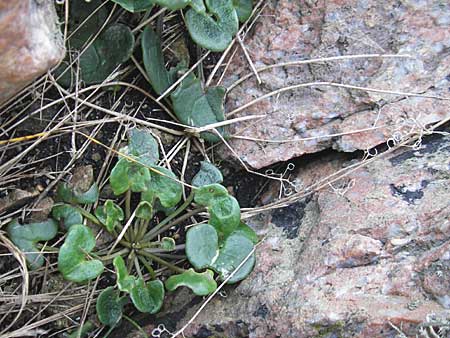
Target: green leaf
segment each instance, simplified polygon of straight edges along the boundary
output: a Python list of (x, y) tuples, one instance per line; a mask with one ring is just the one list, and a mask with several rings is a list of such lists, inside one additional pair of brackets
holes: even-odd
[(225, 237), (229, 235), (239, 226), (240, 222), (240, 209), (239, 204), (235, 198), (229, 195), (224, 196), (212, 199), (208, 209), (210, 216), (209, 223), (214, 226), (219, 233)]
[(175, 174), (169, 170), (163, 167), (159, 166), (152, 166), (151, 175), (151, 180), (147, 187), (147, 192), (144, 194), (143, 199), (149, 201), (151, 197), (158, 198), (161, 204), (165, 208), (169, 208), (173, 207), (179, 203), (182, 197), (182, 185), (174, 179), (176, 179)]
[(100, 83), (106, 79), (116, 68), (120, 64), (128, 60), (132, 54), (134, 46), (134, 36), (128, 26), (117, 23), (109, 27), (102, 33), (98, 37), (80, 57), (80, 61), (81, 77), (86, 84)]
[[(239, 266), (253, 249), (254, 245), (248, 238), (239, 234), (231, 234), (225, 241), (224, 245), (220, 250), (220, 254), (210, 267), (218, 272), (222, 280), (224, 280)], [(253, 269), (255, 262), (254, 252), (247, 261), (242, 266), (231, 278), (228, 282), (230, 284), (240, 281), (247, 277)]]
[(116, 272), (117, 284), (120, 291), (124, 291), (125, 292), (130, 293), (136, 284), (137, 280), (134, 276), (129, 275), (123, 259), (121, 256), (118, 256), (114, 258), (113, 263)]
[(93, 183), (91, 187), (86, 191), (81, 191), (76, 188), (70, 188), (68, 184), (64, 183), (58, 184), (57, 193), (57, 197), (58, 199), (70, 204), (91, 204), (97, 202), (99, 195), (99, 189), (97, 184)]
[(217, 169), (212, 163), (203, 160), (200, 164), (200, 169), (198, 173), (197, 173), (192, 180), (192, 185), (198, 187), (199, 187), (216, 183), (223, 183), (223, 178), (222, 174), (219, 169)]
[(150, 183), (151, 178), (150, 176), (149, 169), (137, 163), (129, 161), (125, 158), (120, 158), (112, 170), (109, 178), (112, 189), (115, 195), (119, 195), (125, 192), (129, 189), (134, 192), (140, 192), (145, 191)]
[(233, 5), (235, 8), (238, 18), (241, 23), (243, 23), (248, 20), (248, 19), (251, 15), (253, 10), (253, 0), (233, 0)]
[(192, 38), (198, 45), (215, 52), (220, 52), (225, 50), (229, 45), (233, 37), (238, 32), (239, 23), (237, 14), (233, 4), (232, 0), (205, 0), (208, 13), (202, 13), (192, 9), (187, 12), (185, 17), (188, 30)]
[(57, 233), (57, 224), (54, 220), (50, 219), (43, 222), (33, 223), (22, 225), (15, 219), (9, 223), (6, 230), (10, 239), (25, 255), (27, 262), (31, 269), (36, 269), (40, 267), (44, 264), (44, 258), (39, 252), (40, 250), (36, 247), (36, 243), (42, 241), (48, 241), (54, 238)]
[(88, 335), (91, 331), (94, 331), (95, 327), (95, 325), (90, 321), (86, 321), (82, 326), (77, 329), (72, 331), (69, 335), (65, 335), (62, 337), (73, 338), (83, 338)]
[(142, 34), (142, 47), (144, 67), (149, 78), (152, 86), (155, 92), (160, 95), (172, 84), (171, 78), (165, 66), (161, 43), (159, 36), (148, 26), (144, 30)]
[(226, 188), (219, 184), (211, 184), (209, 185), (201, 186), (200, 188), (195, 191), (194, 201), (199, 204), (205, 206), (209, 206), (213, 200), (214, 200), (221, 197), (228, 196), (228, 192)]
[[(201, 127), (223, 121), (225, 120), (223, 104), (226, 91), (225, 87), (214, 87), (203, 90), (200, 80), (196, 78), (194, 74), (190, 73), (180, 84), (171, 95), (174, 111), (180, 122), (186, 125), (194, 127)], [(210, 132), (204, 132), (199, 136), (210, 142), (216, 142), (220, 140), (218, 136)], [(216, 129), (223, 135), (225, 130), (221, 127)]]
[(159, 280), (154, 280), (145, 284), (144, 280), (140, 278), (135, 285), (131, 291), (130, 294), (131, 299), (135, 307), (141, 312), (153, 314), (159, 311), (162, 305), (164, 297), (164, 287), (163, 283)]
[(197, 269), (202, 269), (208, 267), (212, 264), (219, 254), (218, 237), (216, 229), (212, 226), (208, 224), (201, 224), (189, 229), (186, 235), (186, 255), (190, 263)]
[(95, 215), (100, 222), (105, 225), (108, 232), (112, 232), (117, 225), (122, 223), (120, 222), (124, 220), (124, 213), (120, 206), (116, 204), (111, 200), (107, 200), (103, 206), (99, 207), (95, 211)]
[(118, 4), (122, 7), (128, 11), (133, 13), (138, 12), (144, 11), (151, 10), (154, 4), (153, 0), (111, 0), (114, 2)]
[(65, 204), (61, 205), (57, 205), (52, 208), (52, 218), (59, 222), (65, 230), (68, 230), (72, 225), (77, 224), (83, 224), (83, 218), (79, 210), (71, 205)]
[(191, 3), (191, 0), (153, 0), (154, 3), (167, 8), (170, 10), (177, 10), (185, 8), (185, 7)]
[(128, 148), (129, 154), (138, 161), (146, 166), (150, 166), (155, 164), (159, 159), (158, 143), (157, 142), (149, 131), (142, 129), (134, 128), (129, 131), (128, 136)]
[(95, 238), (91, 230), (87, 227), (78, 223), (77, 225), (72, 225), (68, 232), (66, 239), (59, 251), (58, 260), (58, 268), (65, 279), (75, 282), (82, 283), (94, 279), (103, 272), (104, 268), (103, 263), (99, 260), (86, 260), (86, 256), (95, 248)]
[(176, 244), (174, 239), (170, 237), (163, 237), (160, 242), (160, 248), (167, 251), (174, 251), (176, 247)]
[(112, 327), (116, 325), (122, 318), (123, 308), (125, 301), (125, 297), (119, 297), (119, 290), (114, 290), (114, 287), (108, 287), (101, 292), (97, 300), (96, 305), (96, 310), (99, 321), (104, 325)]
[(179, 275), (174, 275), (168, 278), (165, 283), (166, 288), (170, 291), (174, 291), (176, 289), (181, 286), (185, 286), (191, 289), (196, 295), (201, 296), (205, 296), (210, 294), (214, 292), (217, 288), (217, 284), (214, 278), (214, 274), (211, 270), (207, 270), (202, 273), (198, 273), (193, 270), (194, 269), (190, 269)]
[(149, 202), (145, 201), (141, 201), (136, 208), (136, 217), (143, 219), (148, 220), (152, 219), (153, 215), (153, 209), (152, 205)]
[(257, 244), (259, 241), (259, 239), (255, 231), (250, 227), (246, 224), (242, 222), (241, 221), (239, 225), (237, 228), (233, 233), (234, 234), (238, 234), (247, 238), (254, 244)]

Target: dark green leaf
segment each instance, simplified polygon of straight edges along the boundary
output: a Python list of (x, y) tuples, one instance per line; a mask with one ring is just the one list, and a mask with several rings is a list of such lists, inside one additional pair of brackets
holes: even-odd
[(237, 33), (239, 23), (237, 14), (233, 5), (232, 0), (205, 0), (208, 13), (204, 13), (198, 12), (194, 9), (190, 9), (186, 14), (186, 22), (188, 30), (193, 40), (199, 45), (209, 50), (217, 52), (224, 51), (229, 45), (233, 37)]
[(149, 131), (142, 129), (134, 128), (129, 131), (128, 136), (128, 151), (130, 155), (140, 163), (149, 166), (154, 165), (159, 159), (158, 143), (157, 142)]
[(58, 260), (58, 269), (67, 280), (81, 283), (95, 278), (103, 272), (104, 267), (101, 261), (97, 260), (86, 260), (86, 256), (90, 253), (95, 246), (95, 238), (91, 230), (83, 225), (79, 224), (77, 225), (72, 225), (68, 232), (66, 239), (59, 251)]
[(210, 216), (209, 223), (214, 226), (219, 233), (223, 236), (226, 237), (232, 233), (239, 226), (240, 222), (240, 209), (239, 205), (237, 201), (233, 196), (228, 195), (212, 199), (208, 209)]
[(204, 206), (209, 206), (212, 202), (214, 200), (221, 197), (228, 196), (228, 192), (226, 188), (219, 184), (213, 184), (209, 185), (201, 186), (201, 187), (195, 191), (195, 195), (194, 200), (197, 203)]
[(52, 208), (52, 216), (55, 220), (59, 222), (65, 230), (68, 230), (72, 225), (77, 224), (83, 224), (83, 218), (81, 214), (78, 209), (70, 205), (66, 204), (61, 205), (57, 205)]
[(147, 191), (145, 195), (145, 200), (149, 200), (151, 195), (154, 198), (158, 198), (162, 206), (166, 208), (170, 208), (175, 206), (181, 200), (182, 196), (182, 185), (174, 179), (177, 177), (169, 170), (163, 167), (159, 166), (152, 166), (151, 175), (151, 179), (150, 184), (147, 185)]
[(142, 11), (151, 10), (154, 4), (153, 0), (111, 0), (114, 2), (118, 4), (122, 7), (128, 11), (133, 13)]
[(171, 10), (177, 10), (185, 8), (185, 7), (191, 3), (191, 0), (153, 0), (155, 4), (157, 4), (163, 7), (165, 7)]
[(129, 189), (134, 192), (140, 192), (145, 191), (150, 183), (151, 178), (150, 176), (149, 169), (137, 163), (129, 161), (125, 158), (120, 158), (119, 160), (111, 171), (110, 180), (111, 187), (115, 195), (119, 195), (124, 193)]
[(94, 203), (98, 200), (99, 194), (99, 190), (97, 184), (95, 183), (86, 191), (81, 191), (76, 188), (70, 188), (66, 183), (62, 183), (58, 185), (57, 192), (57, 198), (67, 203), (74, 204), (90, 204)]
[[(253, 249), (253, 243), (246, 237), (239, 234), (231, 234), (225, 241), (224, 245), (220, 250), (220, 254), (211, 266), (214, 270), (218, 272), (222, 280), (225, 280), (245, 259)], [(253, 253), (237, 272), (232, 276), (228, 283), (235, 283), (242, 280), (248, 276), (254, 267), (255, 261), (255, 255)]]
[[(194, 127), (201, 127), (223, 121), (225, 120), (223, 104), (226, 91), (225, 87), (216, 87), (208, 88), (205, 93), (199, 80), (191, 73), (186, 77), (171, 95), (174, 111), (180, 122), (186, 125)], [(210, 132), (202, 132), (201, 137), (210, 142), (216, 142), (220, 140), (218, 136)], [(223, 127), (217, 128), (220, 133), (224, 135)]]
[(168, 278), (165, 284), (166, 288), (170, 291), (174, 291), (176, 289), (181, 286), (185, 286), (191, 289), (195, 294), (199, 296), (203, 296), (208, 295), (214, 292), (217, 288), (217, 284), (214, 279), (214, 275), (211, 270), (207, 270), (202, 273), (198, 273), (193, 270), (194, 269), (190, 269), (179, 275), (174, 275)]
[(141, 312), (153, 314), (159, 311), (162, 305), (164, 297), (164, 287), (163, 283), (159, 280), (154, 280), (145, 284), (144, 280), (140, 278), (135, 285), (131, 291), (130, 294), (131, 299), (135, 307)]
[(125, 298), (119, 296), (119, 291), (114, 289), (114, 287), (108, 287), (101, 292), (97, 300), (96, 305), (96, 310), (99, 321), (103, 324), (111, 327), (116, 325), (122, 317), (123, 307)]
[(245, 22), (251, 16), (253, 9), (253, 0), (233, 0), (233, 5), (235, 8), (238, 18), (241, 23)]
[(219, 169), (217, 169), (212, 163), (205, 161), (201, 161), (201, 166), (199, 171), (192, 180), (192, 185), (198, 187), (199, 187), (216, 183), (223, 183), (223, 178), (222, 174)]
[(27, 261), (31, 269), (36, 269), (40, 267), (44, 264), (44, 259), (39, 252), (40, 250), (36, 247), (36, 243), (40, 241), (49, 241), (55, 237), (57, 233), (57, 224), (53, 219), (48, 219), (47, 221), (22, 225), (16, 220), (11, 221), (8, 225), (6, 230), (11, 240), (25, 255)]
[(111, 200), (107, 200), (103, 206), (99, 207), (95, 210), (95, 215), (100, 222), (105, 225), (108, 232), (112, 232), (117, 225), (121, 223), (124, 219), (124, 213), (120, 206), (116, 204)]
[(189, 229), (186, 235), (186, 255), (191, 264), (197, 269), (202, 269), (211, 265), (217, 257), (219, 253), (218, 240), (218, 234), (214, 227), (208, 224), (201, 224)]
[(153, 209), (152, 205), (149, 202), (145, 201), (141, 201), (136, 208), (136, 217), (143, 219), (148, 220), (152, 219), (153, 215)]
[(130, 293), (132, 289), (133, 289), (137, 282), (137, 280), (134, 276), (130, 276), (126, 268), (125, 263), (122, 257), (118, 256), (114, 258), (113, 263), (116, 272), (117, 284), (120, 291), (124, 291), (125, 292)]

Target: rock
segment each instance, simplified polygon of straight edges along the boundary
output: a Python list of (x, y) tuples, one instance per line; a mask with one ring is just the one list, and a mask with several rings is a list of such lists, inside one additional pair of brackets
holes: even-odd
[[(227, 289), (227, 298), (215, 297), (183, 334), (187, 337), (372, 337), (394, 337), (398, 333), (390, 324), (400, 328), (407, 337), (418, 336), (420, 327), (433, 319), (442, 323), (450, 320), (450, 136), (432, 136), (418, 150), (406, 148), (397, 151), (349, 174), (339, 182), (285, 208), (256, 216), (248, 222), (261, 235), (267, 235), (266, 240), (257, 248), (257, 264), (252, 274), (235, 288)], [(340, 154), (334, 153), (308, 163), (297, 170), (296, 183), (303, 188), (348, 165), (348, 161)], [(177, 308), (183, 319), (176, 325), (181, 328), (199, 308), (190, 304), (185, 313)], [(278, 196), (279, 184), (274, 184), (273, 196)]]
[[(364, 54), (409, 54), (415, 58), (365, 58), (318, 63), (291, 67), (277, 68), (260, 73), (263, 83), (259, 87), (254, 76), (230, 91), (227, 96), (226, 110), (229, 112), (261, 96), (284, 87), (297, 84), (324, 81), (393, 91), (414, 92), (449, 98), (450, 76), (450, 3), (437, 0), (403, 2), (354, 0), (343, 2), (338, 0), (300, 1), (280, 0), (268, 1), (263, 13), (258, 19), (253, 32), (244, 41), (251, 58), (257, 67), (298, 60), (336, 56)], [(417, 130), (421, 126), (450, 117), (450, 101), (385, 94), (322, 85), (292, 90), (263, 100), (232, 117), (267, 114), (266, 118), (259, 121), (251, 120), (231, 125), (231, 133), (246, 137), (269, 140), (292, 140), (310, 138), (309, 140), (274, 144), (237, 139), (231, 142), (234, 149), (243, 160), (254, 168), (260, 168), (304, 154), (317, 152), (330, 147), (340, 151), (349, 152), (370, 148), (394, 137), (399, 139), (413, 129)], [(239, 52), (233, 59), (223, 83), (228, 86), (251, 72), (244, 54)], [(380, 127), (374, 130), (333, 137), (327, 135), (345, 133), (368, 128)]]
[(86, 192), (92, 185), (94, 181), (94, 174), (92, 165), (87, 165), (83, 166), (79, 166), (74, 168), (72, 176), (69, 181), (69, 188), (82, 192)]
[(19, 189), (15, 189), (7, 193), (4, 197), (0, 198), (0, 214), (10, 210), (19, 208), (23, 206), (39, 195), (39, 191), (35, 189), (31, 191), (27, 191)]
[(64, 57), (65, 51), (56, 13), (54, 7), (54, 1), (48, 0), (20, 0), (14, 1), (0, 0), (0, 103), (6, 100), (49, 69), (54, 66)]
[(33, 208), (31, 213), (30, 220), (32, 222), (42, 222), (48, 219), (50, 216), (51, 211), (54, 205), (54, 200), (50, 197), (46, 197), (37, 203)]

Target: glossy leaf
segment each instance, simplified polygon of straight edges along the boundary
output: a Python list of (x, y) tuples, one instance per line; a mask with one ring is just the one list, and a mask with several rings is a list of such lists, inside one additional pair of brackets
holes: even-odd
[(136, 208), (136, 217), (139, 218), (147, 220), (149, 220), (153, 218), (153, 209), (152, 205), (149, 202), (145, 201), (141, 201)]
[(124, 291), (125, 292), (130, 293), (132, 289), (133, 289), (137, 282), (137, 281), (136, 277), (132, 276), (129, 275), (123, 258), (120, 256), (118, 256), (114, 258), (113, 263), (116, 273), (117, 284), (120, 291)]
[(237, 33), (239, 24), (238, 17), (235, 9), (232, 0), (206, 0), (207, 13), (201, 13), (192, 8), (187, 12), (185, 17), (188, 30), (193, 40), (199, 45), (209, 50), (217, 52), (224, 51), (229, 45), (234, 35)]
[(57, 193), (57, 197), (58, 199), (70, 204), (91, 204), (97, 202), (99, 195), (99, 189), (97, 184), (93, 183), (90, 188), (86, 191), (81, 191), (76, 188), (70, 188), (68, 184), (64, 183), (58, 184)]
[(77, 224), (83, 224), (83, 218), (79, 210), (71, 205), (65, 204), (61, 205), (57, 205), (52, 208), (52, 217), (67, 231), (72, 225)]
[(111, 0), (114, 2), (118, 4), (125, 9), (130, 12), (134, 13), (144, 11), (151, 10), (154, 4), (154, 0)]
[(233, 5), (235, 8), (238, 18), (241, 23), (245, 22), (251, 16), (253, 9), (253, 0), (233, 0)]
[(105, 80), (116, 68), (120, 64), (128, 60), (132, 54), (134, 46), (134, 36), (128, 26), (118, 23), (109, 27), (103, 32), (98, 37), (80, 57), (80, 62), (81, 76), (84, 82), (88, 84), (99, 83)]
[(131, 299), (135, 307), (141, 312), (153, 314), (159, 311), (162, 305), (164, 297), (164, 287), (163, 283), (159, 280), (155, 280), (148, 282), (146, 285), (144, 281), (141, 277), (131, 291), (130, 294)]
[(119, 195), (124, 193), (129, 189), (134, 192), (140, 192), (145, 191), (150, 183), (151, 178), (150, 176), (149, 169), (137, 163), (129, 161), (125, 158), (120, 158), (112, 170), (109, 178), (111, 187), (115, 195)]
[(58, 268), (66, 280), (81, 283), (94, 279), (103, 272), (104, 268), (103, 264), (99, 259), (87, 260), (87, 255), (92, 251), (95, 246), (95, 238), (90, 228), (83, 225), (80, 224), (76, 225), (72, 225), (68, 232), (66, 239), (59, 251), (58, 260)]
[(202, 269), (210, 266), (215, 260), (219, 253), (218, 236), (216, 229), (212, 226), (208, 224), (201, 224), (189, 229), (186, 235), (186, 255), (190, 263), (197, 269)]
[[(245, 259), (253, 249), (253, 243), (246, 237), (239, 234), (232, 234), (226, 239), (224, 244), (220, 250), (220, 254), (211, 266), (214, 270), (218, 272), (222, 280), (225, 280)], [(253, 269), (255, 262), (254, 252), (250, 257), (231, 278), (227, 283), (235, 283), (247, 277)]]
[(44, 264), (44, 257), (38, 252), (40, 251), (36, 246), (37, 242), (44, 241), (48, 241), (54, 238), (57, 233), (57, 224), (53, 219), (49, 219), (43, 222), (33, 223), (22, 225), (16, 220), (11, 221), (6, 228), (8, 235), (11, 240), (25, 255), (27, 262), (31, 269), (36, 269), (40, 267)]
[(232, 233), (239, 226), (240, 222), (240, 208), (239, 204), (235, 198), (229, 195), (220, 197), (214, 198), (211, 202), (208, 208), (209, 213), (210, 217), (209, 223), (215, 227), (219, 234), (226, 237)]
[(111, 200), (107, 200), (103, 206), (98, 207), (95, 211), (95, 215), (100, 222), (105, 225), (108, 232), (112, 232), (117, 225), (122, 223), (120, 222), (124, 220), (124, 213), (120, 206), (116, 204)]
[(176, 177), (173, 172), (163, 167), (159, 166), (152, 166), (151, 175), (151, 182), (147, 186), (147, 190), (145, 194), (145, 200), (149, 200), (151, 195), (154, 198), (158, 198), (161, 204), (165, 208), (169, 208), (173, 207), (179, 203), (182, 197), (182, 185), (176, 181)]
[(228, 192), (226, 188), (219, 184), (212, 184), (210, 185), (202, 186), (198, 189), (195, 192), (194, 201), (199, 204), (205, 206), (209, 206), (212, 202), (214, 200), (221, 197), (228, 196)]
[(154, 165), (159, 159), (158, 143), (157, 142), (149, 131), (142, 129), (134, 128), (129, 131), (128, 136), (128, 151), (130, 156), (131, 156), (141, 163), (147, 166)]
[[(226, 91), (225, 87), (213, 87), (203, 90), (200, 80), (196, 78), (194, 74), (190, 73), (180, 84), (171, 95), (174, 111), (180, 122), (186, 125), (194, 127), (201, 127), (223, 121), (225, 120), (223, 104)], [(210, 142), (216, 142), (220, 140), (218, 136), (211, 132), (204, 132), (199, 136)], [(221, 127), (216, 129), (223, 135), (225, 130)]]
[(96, 305), (96, 311), (99, 321), (104, 325), (112, 327), (114, 326), (121, 320), (123, 311), (123, 307), (126, 301), (125, 297), (119, 297), (119, 290), (114, 290), (114, 287), (108, 287), (101, 292), (97, 300)]
[(217, 284), (214, 278), (214, 274), (212, 270), (207, 270), (202, 273), (196, 273), (194, 269), (190, 269), (179, 275), (174, 275), (168, 278), (165, 283), (166, 288), (170, 291), (173, 291), (179, 287), (184, 286), (190, 288), (193, 292), (195, 294), (199, 296), (205, 296), (210, 294), (214, 292), (217, 288)]
[(198, 173), (197, 173), (192, 180), (192, 185), (198, 187), (218, 183), (223, 183), (223, 178), (222, 174), (219, 169), (209, 162), (203, 160), (200, 164), (200, 169)]

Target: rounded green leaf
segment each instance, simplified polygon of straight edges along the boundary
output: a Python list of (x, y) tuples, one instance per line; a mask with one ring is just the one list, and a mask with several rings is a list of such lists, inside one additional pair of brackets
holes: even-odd
[(33, 223), (22, 225), (15, 219), (9, 223), (6, 229), (9, 237), (14, 244), (24, 253), (27, 261), (31, 269), (36, 269), (40, 267), (44, 264), (44, 258), (39, 252), (40, 250), (36, 247), (36, 243), (42, 241), (48, 241), (54, 238), (57, 233), (57, 224), (54, 220), (50, 219), (43, 222)]
[(199, 296), (203, 296), (208, 295), (214, 292), (217, 288), (217, 284), (214, 278), (214, 274), (211, 270), (207, 270), (202, 273), (198, 273), (192, 268), (179, 275), (174, 275), (168, 278), (165, 283), (166, 288), (170, 291), (174, 291), (176, 289), (181, 286), (185, 286), (191, 289), (193, 293)]
[(141, 201), (136, 208), (136, 217), (143, 219), (148, 220), (152, 219), (153, 215), (153, 209), (152, 205), (149, 202), (145, 201)]
[(129, 189), (134, 192), (140, 192), (145, 191), (150, 183), (151, 177), (148, 169), (142, 165), (134, 162), (129, 161), (125, 158), (120, 158), (112, 170), (109, 179), (111, 187), (115, 195), (120, 195), (124, 193)]
[(107, 200), (103, 206), (99, 207), (95, 210), (95, 215), (100, 222), (105, 225), (108, 232), (112, 232), (117, 225), (121, 223), (124, 219), (124, 213), (120, 206), (116, 204), (111, 200)]
[(176, 243), (174, 239), (170, 237), (163, 237), (160, 242), (160, 243), (159, 247), (164, 250), (169, 251), (174, 251), (176, 247)]
[(141, 312), (153, 314), (159, 311), (162, 305), (164, 297), (164, 287), (163, 283), (159, 280), (154, 280), (145, 284), (144, 280), (140, 278), (135, 285), (131, 291), (130, 294), (131, 299), (135, 307)]
[(209, 206), (212, 202), (214, 200), (221, 197), (228, 196), (229, 194), (227, 189), (221, 185), (219, 184), (213, 184), (209, 185), (201, 186), (201, 187), (195, 191), (194, 201), (199, 204), (205, 206)]
[(157, 142), (149, 131), (142, 129), (134, 128), (129, 131), (128, 136), (128, 150), (130, 155), (138, 161), (143, 164), (149, 166), (154, 165), (159, 159), (158, 143)]
[(217, 257), (219, 253), (218, 240), (218, 235), (216, 229), (212, 226), (208, 224), (201, 224), (189, 229), (186, 235), (186, 248), (185, 246), (186, 255), (191, 264), (197, 269), (202, 269), (211, 265)]
[(59, 222), (65, 230), (68, 230), (72, 225), (77, 224), (82, 224), (83, 218), (81, 214), (78, 209), (70, 205), (66, 204), (57, 205), (52, 208), (52, 216), (55, 220)]
[(238, 18), (241, 23), (245, 22), (251, 15), (253, 10), (253, 0), (233, 0), (233, 5), (235, 8)]
[(122, 7), (128, 11), (133, 13), (142, 11), (151, 10), (154, 4), (154, 0), (111, 0), (114, 2), (118, 4)]
[(108, 287), (101, 292), (97, 300), (96, 305), (96, 310), (99, 321), (103, 324), (111, 327), (116, 325), (120, 321), (122, 317), (123, 309), (125, 298), (119, 296), (119, 291), (114, 289), (114, 287)]
[[(159, 166), (152, 166), (151, 175), (151, 181), (147, 188), (147, 193), (159, 199), (161, 205), (165, 208), (169, 208), (173, 207), (179, 203), (182, 197), (182, 185), (174, 179), (176, 179), (175, 174), (169, 170), (163, 167)], [(147, 195), (146, 200), (149, 198)]]
[(57, 198), (67, 203), (74, 204), (90, 204), (94, 203), (98, 200), (99, 194), (99, 189), (97, 184), (93, 183), (90, 188), (86, 191), (81, 191), (76, 188), (70, 188), (66, 183), (62, 183), (58, 185), (57, 192)]
[(103, 272), (104, 268), (103, 263), (99, 260), (87, 260), (87, 255), (92, 251), (95, 246), (95, 238), (91, 230), (87, 227), (78, 223), (77, 225), (72, 225), (68, 232), (66, 239), (59, 251), (58, 260), (58, 268), (65, 279), (75, 282), (81, 283), (95, 278)]
[(201, 13), (191, 8), (186, 14), (186, 22), (188, 30), (193, 40), (199, 45), (209, 50), (217, 52), (224, 51), (229, 45), (234, 35), (237, 33), (239, 24), (238, 17), (233, 4), (232, 0), (205, 0), (208, 13)]
[[(222, 280), (225, 280), (246, 258), (253, 249), (254, 247), (253, 243), (246, 237), (239, 234), (232, 234), (225, 240), (224, 244), (220, 250), (219, 256), (217, 258), (211, 266), (214, 270), (218, 272)], [(248, 276), (254, 267), (255, 261), (254, 252), (249, 258), (231, 278), (227, 283), (235, 283), (242, 280)]]
[(246, 224), (242, 222), (241, 221), (239, 225), (237, 228), (233, 233), (234, 234), (239, 234), (243, 236), (248, 238), (253, 244), (257, 244), (259, 241), (259, 239), (255, 231), (250, 227)]
[(216, 198), (212, 200), (208, 208), (209, 213), (210, 217), (209, 223), (214, 226), (219, 233), (225, 237), (229, 235), (239, 226), (240, 222), (240, 208), (239, 204), (235, 198), (229, 195)]
[(192, 185), (198, 187), (199, 187), (216, 183), (223, 183), (223, 178), (222, 174), (219, 169), (209, 162), (203, 160), (200, 164), (200, 171), (196, 174), (192, 180)]
[(130, 293), (133, 288), (136, 284), (137, 280), (134, 276), (130, 276), (125, 265), (124, 259), (120, 256), (114, 257), (113, 264), (115, 268), (117, 283), (119, 290), (122, 291)]

